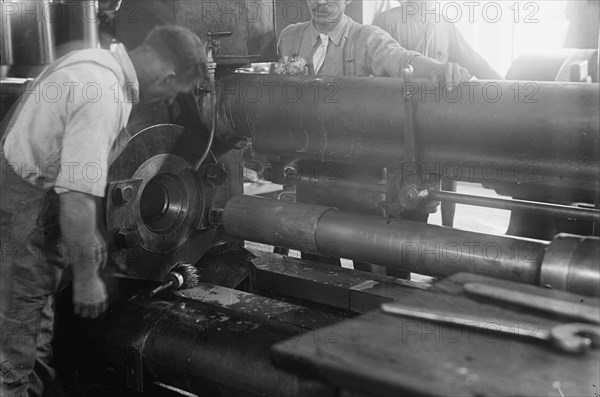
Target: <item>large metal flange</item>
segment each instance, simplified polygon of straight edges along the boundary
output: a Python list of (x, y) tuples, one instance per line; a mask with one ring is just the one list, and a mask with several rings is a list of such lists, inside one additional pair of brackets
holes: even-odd
[[(213, 205), (215, 188), (203, 181), (201, 172), (191, 170), (205, 149), (205, 143), (200, 136), (180, 126), (168, 124), (161, 124), (146, 128), (133, 135), (122, 153), (109, 170), (108, 185), (105, 203), (105, 215), (108, 232), (113, 239), (111, 246), (111, 257), (121, 270), (133, 276), (159, 280), (166, 274), (170, 265), (179, 261), (194, 263), (198, 261), (214, 241), (216, 234), (215, 228), (202, 227), (209, 207)], [(212, 154), (205, 162), (215, 163)]]

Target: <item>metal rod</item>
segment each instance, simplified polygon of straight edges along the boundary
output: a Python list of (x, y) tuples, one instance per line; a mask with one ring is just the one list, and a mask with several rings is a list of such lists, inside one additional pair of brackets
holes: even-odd
[(437, 277), (446, 277), (459, 272), (466, 272), (535, 285), (549, 285), (555, 288), (592, 296), (600, 296), (600, 238), (558, 234), (551, 243), (537, 240), (505, 236), (497, 236), (396, 219), (388, 222), (382, 217), (340, 211), (335, 208), (240, 195), (229, 199), (223, 213), (223, 226), (226, 233), (233, 237), (332, 257), (341, 257)]
[(246, 196), (236, 196), (229, 200), (223, 212), (223, 225), (227, 233), (238, 238), (328, 256), (346, 258), (438, 277), (445, 277), (455, 273), (464, 271), (532, 284), (539, 284), (541, 262), (547, 242), (470, 232), (402, 220), (392, 220), (388, 223), (385, 218), (381, 217), (342, 212), (334, 208)]
[(87, 48), (99, 48), (99, 41), (98, 20), (96, 6), (95, 1), (91, 1), (82, 1), (80, 5), (81, 9), (82, 20), (83, 40)]
[(339, 179), (336, 178), (334, 181), (328, 182), (323, 177), (316, 179), (308, 175), (299, 174), (295, 177), (289, 179), (292, 179), (288, 182), (293, 182), (302, 184), (315, 185), (326, 185), (330, 186), (334, 185), (337, 187), (349, 189), (358, 189), (371, 192), (380, 193), (387, 193), (387, 186), (383, 184), (371, 183), (366, 183), (356, 182), (351, 180)]
[[(2, 2), (1, 6), (2, 8), (2, 24), (0, 25), (1, 33), (0, 40), (1, 38), (1, 43), (0, 50), (2, 65), (12, 65), (14, 62), (13, 44), (12, 39), (11, 17), (8, 13), (6, 8), (8, 7), (7, 2)], [(6, 76), (2, 76), (3, 78)]]
[(540, 268), (547, 243), (504, 236), (497, 236), (471, 232), (403, 220), (392, 220), (388, 223), (384, 218), (329, 210), (321, 216), (316, 233), (317, 244), (321, 255), (336, 256), (371, 263), (436, 277), (446, 277), (459, 272), (467, 272), (531, 284), (539, 284)]
[(40, 58), (40, 64), (49, 64), (53, 62), (56, 56), (55, 51), (55, 38), (51, 23), (51, 19), (45, 16), (44, 17), (44, 12), (50, 9), (51, 4), (49, 0), (44, 0), (36, 3), (36, 12)]
[[(435, 201), (442, 201), (468, 205), (509, 210), (519, 209), (538, 212), (550, 215), (578, 220), (600, 222), (600, 210), (581, 208), (563, 205), (520, 200), (478, 196), (460, 193), (434, 190), (428, 191), (428, 198)], [(386, 185), (373, 183), (363, 183), (344, 180), (337, 180), (329, 184), (338, 187), (350, 189), (358, 189), (380, 193), (386, 193)], [(307, 175), (299, 174), (292, 179), (297, 183), (316, 185), (325, 183), (321, 181)]]
[(519, 200), (477, 196), (460, 193), (434, 190), (430, 190), (428, 194), (429, 198), (436, 201), (448, 201), (460, 204), (510, 210), (518, 209), (538, 212), (550, 215), (580, 220), (600, 222), (600, 210), (573, 207), (564, 205)]

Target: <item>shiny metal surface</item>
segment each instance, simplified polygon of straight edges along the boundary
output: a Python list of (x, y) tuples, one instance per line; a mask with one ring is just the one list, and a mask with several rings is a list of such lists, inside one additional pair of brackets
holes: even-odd
[[(108, 180), (109, 185), (106, 197), (106, 220), (108, 232), (115, 242), (115, 249), (110, 255), (121, 270), (133, 276), (150, 279), (161, 280), (171, 266), (177, 262), (196, 263), (213, 243), (218, 235), (216, 228), (208, 226), (206, 220), (207, 208), (227, 199), (221, 192), (216, 200), (216, 192), (221, 188), (205, 184), (201, 176), (190, 169), (206, 147), (199, 136), (177, 125), (161, 124), (144, 129), (133, 136), (120, 156), (110, 168)], [(114, 190), (130, 187), (133, 191), (132, 198), (124, 202)]]
[(320, 217), (328, 208), (319, 206), (305, 205), (298, 206), (287, 201), (248, 196), (236, 196), (229, 200), (224, 210), (222, 220), (224, 228), (229, 235), (258, 242), (267, 242), (272, 245), (301, 250), (305, 252), (318, 253), (316, 237), (316, 232)]
[(600, 210), (574, 207), (565, 205), (510, 199), (476, 196), (461, 193), (432, 190), (428, 194), (428, 198), (439, 201), (447, 201), (462, 204), (479, 206), (502, 209), (513, 210), (517, 209), (577, 220), (595, 221), (600, 222)]
[(99, 44), (99, 33), (98, 26), (99, 22), (98, 19), (96, 5), (96, 1), (85, 0), (81, 2), (80, 6), (82, 10), (82, 31), (83, 40), (87, 48), (98, 48)]
[(40, 64), (49, 64), (56, 60), (54, 31), (51, 22), (52, 22), (50, 17), (46, 16), (51, 4), (50, 0), (45, 0), (43, 1), (39, 1), (36, 8), (37, 13), (36, 14), (37, 29), (39, 44)]
[(254, 148), (259, 153), (294, 159), (299, 158), (397, 168), (406, 176), (414, 174), (421, 180), (427, 174), (441, 175), (453, 180), (485, 183), (489, 185), (504, 183), (538, 188), (546, 186), (562, 190), (579, 189), (592, 192), (600, 191), (597, 171), (600, 166), (600, 96), (597, 84), (497, 81), (483, 81), (467, 83), (457, 87), (455, 97), (423, 81), (415, 81), (413, 121), (419, 148), (417, 158), (421, 171), (412, 164), (403, 163), (404, 114), (401, 79), (385, 78), (371, 79), (235, 74), (222, 77), (218, 135), (252, 139)]
[[(229, 201), (224, 211), (223, 224), (226, 232), (235, 237), (327, 256), (347, 258), (432, 276), (445, 277), (458, 272), (464, 271), (533, 284), (539, 283), (539, 268), (546, 243), (503, 236), (495, 236), (394, 219), (388, 222), (382, 217), (343, 212), (333, 208), (245, 196), (238, 196)], [(305, 218), (289, 217), (285, 214), (311, 214)], [(297, 226), (305, 221), (311, 226), (306, 228)]]
[[(529, 284), (540, 285), (548, 284), (555, 288), (592, 296), (600, 296), (600, 259), (598, 238), (575, 236), (558, 236), (551, 244), (537, 240), (484, 234), (402, 220), (393, 219), (388, 222), (382, 217), (343, 212), (333, 208), (245, 196), (237, 196), (224, 208), (223, 223), (226, 232), (234, 237), (326, 256), (346, 258), (436, 277), (445, 277), (460, 272), (467, 272)], [(302, 218), (301, 214), (310, 214), (310, 217)], [(300, 227), (304, 221), (308, 227)]]
[[(14, 61), (13, 45), (12, 40), (11, 17), (6, 16), (5, 12), (7, 12), (7, 3), (3, 1), (1, 5), (2, 9), (2, 24), (0, 24), (0, 30), (1, 28), (0, 36), (1, 42), (0, 49), (0, 53), (1, 65), (12, 65)], [(2, 75), (1, 77), (3, 78), (6, 76)]]
[(600, 238), (588, 236), (586, 237), (561, 233), (554, 238), (546, 251), (541, 268), (540, 284), (554, 288), (566, 290), (592, 296), (600, 296)]

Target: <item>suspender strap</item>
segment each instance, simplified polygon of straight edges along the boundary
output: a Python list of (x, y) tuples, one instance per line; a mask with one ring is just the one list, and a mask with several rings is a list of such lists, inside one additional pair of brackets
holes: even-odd
[(345, 43), (343, 51), (344, 57), (344, 76), (349, 76), (351, 77), (356, 76), (356, 61), (355, 56), (356, 42), (362, 28), (361, 24), (351, 22), (350, 25), (348, 38)]
[(291, 56), (295, 57), (299, 57), (300, 49), (301, 45), (304, 34), (309, 25), (310, 24), (306, 23), (301, 26), (300, 27), (296, 33), (295, 31), (292, 47), (293, 51), (291, 55)]

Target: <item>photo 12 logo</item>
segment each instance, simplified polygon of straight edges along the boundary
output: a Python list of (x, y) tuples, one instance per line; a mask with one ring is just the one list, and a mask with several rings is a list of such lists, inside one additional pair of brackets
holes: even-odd
[(402, 22), (407, 22), (409, 19), (417, 17), (423, 22), (432, 22), (439, 23), (443, 21), (450, 23), (457, 23), (467, 21), (470, 23), (480, 20), (490, 23), (497, 23), (504, 20), (516, 23), (539, 23), (537, 16), (540, 10), (539, 2), (498, 1), (407, 1), (402, 3), (403, 10), (402, 17)]
[(506, 83), (493, 81), (480, 81), (474, 80), (464, 82), (460, 84), (453, 83), (441, 84), (429, 84), (426, 82), (417, 83), (413, 82), (405, 82), (405, 90), (407, 94), (403, 100), (406, 101), (410, 99), (422, 102), (449, 103), (457, 103), (461, 102), (476, 103), (486, 103), (493, 104), (503, 101), (507, 101), (515, 103), (532, 104), (536, 104), (540, 102), (538, 95), (540, 87), (538, 83), (534, 82), (519, 81)]

